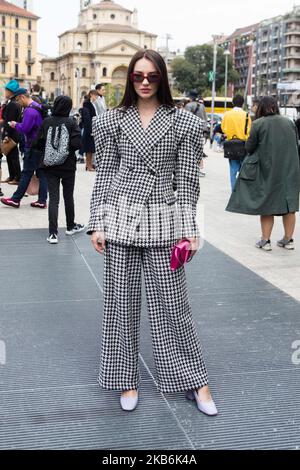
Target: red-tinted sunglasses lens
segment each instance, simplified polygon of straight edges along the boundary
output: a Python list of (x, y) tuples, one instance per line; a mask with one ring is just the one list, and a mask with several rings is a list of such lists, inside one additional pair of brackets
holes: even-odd
[(133, 73), (131, 75), (130, 73), (130, 78), (133, 83), (141, 83), (146, 79), (147, 79), (149, 83), (156, 83), (160, 82), (161, 78), (160, 74), (149, 74), (148, 76), (142, 75), (144, 74)]

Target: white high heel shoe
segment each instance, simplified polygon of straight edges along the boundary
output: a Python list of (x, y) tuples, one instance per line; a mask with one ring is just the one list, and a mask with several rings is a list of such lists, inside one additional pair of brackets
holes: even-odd
[(139, 393), (137, 389), (137, 396), (135, 397), (125, 397), (121, 395), (120, 402), (121, 406), (124, 411), (133, 411), (137, 407), (139, 398)]
[(213, 400), (212, 400), (208, 402), (204, 402), (200, 400), (198, 394), (196, 390), (188, 390), (186, 394), (186, 398), (189, 400), (195, 400), (197, 404), (198, 409), (203, 413), (209, 416), (214, 416), (218, 415), (218, 411), (215, 404)]

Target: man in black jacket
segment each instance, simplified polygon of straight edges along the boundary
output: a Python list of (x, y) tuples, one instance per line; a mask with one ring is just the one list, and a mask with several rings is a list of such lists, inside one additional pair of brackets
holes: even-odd
[[(19, 84), (16, 80), (12, 80), (6, 84), (5, 89), (5, 98), (7, 102), (3, 110), (3, 128), (2, 139), (5, 139), (6, 137), (11, 138), (14, 142), (19, 143), (20, 138), (17, 131), (10, 127), (8, 123), (12, 121), (19, 122), (21, 121), (21, 108), (15, 100), (14, 94), (19, 88)], [(21, 170), (19, 156), (19, 152), (18, 145), (16, 145), (7, 156), (7, 161), (9, 174), (9, 178), (3, 182), (13, 185), (18, 185), (20, 178), (21, 174)]]

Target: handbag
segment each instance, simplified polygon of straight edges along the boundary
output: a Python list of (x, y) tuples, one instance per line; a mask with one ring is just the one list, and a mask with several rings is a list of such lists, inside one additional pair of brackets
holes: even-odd
[(36, 175), (33, 175), (26, 191), (28, 195), (33, 196), (35, 196), (39, 194), (39, 180)]
[(171, 257), (170, 266), (172, 271), (175, 271), (181, 267), (186, 263), (191, 261), (192, 257), (191, 258), (190, 241), (186, 239), (185, 239), (173, 247)]
[[(244, 159), (247, 154), (245, 146), (246, 141), (244, 140), (239, 139), (234, 135), (232, 139), (230, 140), (226, 140), (224, 143), (224, 157), (229, 159), (236, 160), (240, 160)], [(245, 136), (247, 136), (247, 132), (249, 119), (249, 114), (248, 112), (246, 118), (245, 131), (244, 129)]]
[(6, 137), (2, 140), (1, 145), (1, 151), (3, 155), (8, 156), (11, 152), (17, 145), (17, 144), (13, 139), (9, 137)]

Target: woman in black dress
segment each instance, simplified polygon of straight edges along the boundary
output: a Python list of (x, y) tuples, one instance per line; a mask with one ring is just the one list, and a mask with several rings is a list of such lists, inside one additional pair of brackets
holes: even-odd
[(82, 111), (83, 132), (82, 141), (82, 153), (86, 153), (86, 171), (95, 171), (93, 165), (93, 155), (95, 152), (95, 146), (94, 139), (92, 135), (92, 122), (93, 118), (97, 115), (97, 110), (94, 104), (98, 97), (97, 90), (91, 90), (88, 95), (88, 99), (84, 101)]

